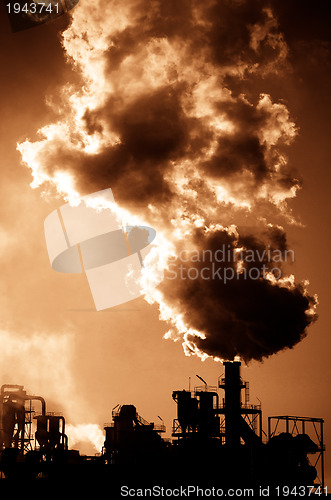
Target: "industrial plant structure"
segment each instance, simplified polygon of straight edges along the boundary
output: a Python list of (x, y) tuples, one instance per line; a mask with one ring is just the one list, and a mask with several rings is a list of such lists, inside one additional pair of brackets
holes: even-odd
[[(269, 417), (267, 435), (262, 428), (262, 406), (249, 404), (248, 383), (243, 381), (240, 375), (240, 362), (223, 362), (225, 373), (218, 379), (218, 387), (210, 387), (206, 384), (193, 390), (175, 390), (172, 396), (177, 405), (177, 416), (173, 421), (172, 440), (161, 437), (166, 430), (163, 422), (159, 425), (145, 421), (133, 405), (117, 405), (112, 412), (112, 423), (105, 425), (105, 441), (101, 452), (94, 456), (83, 456), (76, 450), (69, 450), (64, 417), (46, 412), (46, 403), (42, 397), (29, 395), (21, 385), (2, 385), (0, 395), (0, 460), (1, 478), (8, 481), (19, 478), (38, 480), (88, 476), (92, 478), (116, 481), (125, 476), (127, 480), (144, 471), (148, 477), (178, 481), (192, 480), (193, 476), (204, 481), (213, 481), (220, 485), (239, 484), (313, 485), (324, 488), (324, 459), (323, 420), (319, 418), (284, 416)], [(33, 405), (36, 401), (41, 411), (37, 413)], [(218, 392), (219, 387), (224, 391), (221, 399)]]

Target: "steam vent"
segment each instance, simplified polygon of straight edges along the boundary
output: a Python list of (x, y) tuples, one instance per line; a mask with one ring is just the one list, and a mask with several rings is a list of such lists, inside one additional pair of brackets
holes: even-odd
[(261, 405), (249, 404), (249, 385), (240, 376), (240, 362), (223, 362), (224, 374), (219, 377), (217, 386), (211, 387), (205, 384), (192, 390), (176, 390), (171, 394), (176, 405), (177, 415), (173, 422), (172, 439), (163, 438), (166, 429), (164, 424), (156, 425), (143, 419), (133, 405), (117, 405), (112, 411), (112, 422), (104, 426), (105, 436), (104, 445), (96, 456), (85, 456), (70, 448), (65, 429), (65, 417), (46, 411), (46, 403), (42, 397), (29, 395), (21, 385), (2, 385), (0, 395), (0, 414), (1, 484), (5, 481), (30, 480), (40, 483), (51, 480), (75, 479), (81, 481), (82, 477), (112, 485), (121, 484), (124, 478), (127, 484), (132, 480), (149, 481), (152, 476), (156, 480), (182, 484), (192, 481), (192, 474), (197, 475), (205, 482), (211, 481), (221, 487), (233, 484), (239, 485), (290, 485), (324, 487), (323, 419), (283, 415), (268, 417), (268, 431), (263, 430)]

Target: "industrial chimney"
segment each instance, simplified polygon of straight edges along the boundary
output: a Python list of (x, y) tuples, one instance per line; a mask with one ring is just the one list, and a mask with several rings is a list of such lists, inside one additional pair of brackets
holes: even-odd
[(232, 447), (240, 447), (240, 438), (241, 433), (240, 429), (241, 425), (241, 391), (245, 386), (241, 379), (240, 370), (241, 363), (237, 361), (232, 362), (223, 362), (225, 370), (225, 376), (219, 385), (219, 387), (224, 389), (225, 393), (224, 404), (225, 426), (225, 438), (226, 446)]

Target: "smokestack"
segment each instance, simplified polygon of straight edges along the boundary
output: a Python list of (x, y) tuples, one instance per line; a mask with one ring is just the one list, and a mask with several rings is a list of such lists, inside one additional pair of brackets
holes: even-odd
[(224, 389), (225, 393), (224, 411), (225, 415), (225, 432), (226, 446), (233, 448), (234, 447), (239, 447), (240, 443), (241, 404), (241, 391), (245, 386), (242, 382), (240, 375), (240, 369), (241, 363), (237, 361), (232, 362), (223, 362), (225, 370), (225, 376), (222, 380), (222, 383), (218, 386)]

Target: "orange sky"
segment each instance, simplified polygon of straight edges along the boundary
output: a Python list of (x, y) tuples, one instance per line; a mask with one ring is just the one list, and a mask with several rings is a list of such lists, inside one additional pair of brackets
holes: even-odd
[[(59, 198), (42, 198), (42, 189), (30, 189), (31, 172), (23, 166), (15, 144), (26, 139), (36, 140), (36, 130), (54, 119), (54, 110), (45, 104), (45, 97), (56, 93), (66, 81), (76, 81), (77, 77), (65, 60), (58, 33), (70, 22), (63, 18), (28, 31), (12, 33), (2, 4), (0, 18), (1, 56), (1, 171), (0, 257), (2, 264), (0, 311), (0, 337), (2, 357), (0, 365), (0, 383), (24, 384), (31, 393), (45, 396), (49, 410), (62, 410), (68, 422), (102, 424), (110, 420), (111, 408), (118, 404), (134, 404), (145, 419), (156, 421), (159, 414), (164, 420), (169, 431), (177, 408), (170, 395), (174, 389), (188, 388), (188, 378), (192, 377), (192, 385), (199, 385), (195, 375), (199, 373), (209, 384), (215, 385), (223, 366), (209, 358), (203, 362), (196, 356), (186, 357), (180, 344), (162, 338), (169, 325), (158, 320), (158, 305), (149, 305), (141, 298), (108, 310), (96, 312), (85, 277), (81, 275), (67, 275), (54, 272), (50, 267), (43, 232), (44, 218), (64, 202)], [(329, 359), (330, 341), (328, 337), (329, 313), (329, 267), (327, 261), (329, 241), (329, 151), (330, 123), (329, 119), (330, 45), (323, 30), (322, 13), (312, 19), (311, 31), (307, 33), (307, 16), (296, 16), (296, 26), (292, 27), (276, 2), (285, 35), (288, 39), (294, 71), (285, 79), (276, 82), (270, 77), (256, 83), (256, 93), (262, 88), (276, 99), (284, 99), (300, 132), (287, 152), (291, 163), (299, 172), (304, 185), (290, 205), (305, 227), (290, 226), (287, 233), (289, 246), (295, 250), (294, 271), (298, 280), (309, 278), (311, 291), (319, 296), (318, 321), (309, 328), (308, 336), (292, 349), (280, 352), (261, 362), (253, 361), (242, 369), (242, 377), (250, 382), (251, 402), (256, 403), (256, 396), (262, 401), (264, 416), (285, 414), (320, 417), (325, 419), (326, 453), (326, 477), (331, 479), (331, 463), (328, 459), (328, 449), (331, 445), (329, 391), (331, 375)]]

